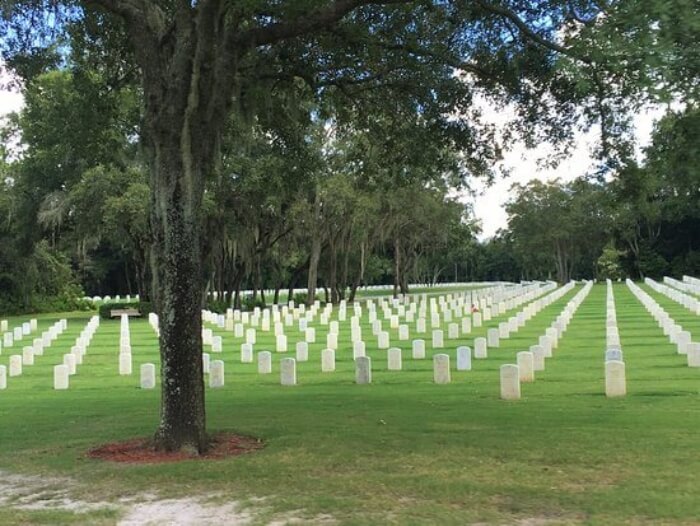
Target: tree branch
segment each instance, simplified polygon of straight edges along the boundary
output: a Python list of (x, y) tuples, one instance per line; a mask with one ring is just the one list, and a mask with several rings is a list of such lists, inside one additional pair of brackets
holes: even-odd
[(507, 19), (516, 26), (523, 36), (532, 41), (548, 49), (571, 57), (580, 60), (585, 63), (591, 63), (590, 58), (575, 55), (568, 49), (556, 43), (541, 36), (531, 29), (515, 12), (508, 8), (500, 5), (496, 5), (485, 2), (482, 0), (477, 0), (477, 4), (486, 11)]
[(161, 8), (153, 2), (146, 0), (84, 0), (84, 4), (101, 8), (122, 18), (130, 25), (136, 25), (150, 31), (159, 39), (163, 38), (167, 27), (165, 15)]
[(316, 10), (307, 15), (290, 21), (274, 23), (267, 26), (250, 29), (235, 37), (234, 45), (251, 48), (274, 43), (283, 40), (310, 33), (330, 27), (352, 11), (360, 7), (368, 5), (380, 5), (408, 3), (413, 0), (336, 0), (327, 6)]
[(143, 19), (145, 16), (145, 3), (141, 0), (85, 0), (84, 4), (98, 6), (121, 17), (127, 21), (132, 21), (139, 18)]

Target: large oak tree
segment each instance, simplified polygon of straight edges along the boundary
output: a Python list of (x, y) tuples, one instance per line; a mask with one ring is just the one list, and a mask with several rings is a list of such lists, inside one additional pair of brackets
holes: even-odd
[(570, 128), (578, 118), (577, 103), (586, 99), (569, 68), (558, 68), (561, 55), (589, 68), (595, 66), (592, 58), (572, 45), (578, 26), (588, 24), (602, 9), (597, 2), (582, 0), (421, 0), (299, 0), (291, 2), (261, 0), (9, 0), (4, 6), (2, 29), (6, 31), (9, 63), (22, 66), (20, 49), (38, 56), (40, 47), (74, 21), (90, 15), (110, 20), (120, 27), (120, 32), (92, 39), (108, 53), (129, 52), (138, 67), (143, 92), (144, 112), (141, 138), (150, 168), (153, 292), (160, 318), (162, 397), (160, 426), (156, 434), (157, 447), (168, 450), (187, 449), (202, 452), (206, 447), (204, 389), (201, 361), (202, 243), (202, 205), (206, 178), (216, 170), (222, 138), (230, 119), (256, 109), (250, 103), (261, 88), (302, 82), (319, 99), (323, 110), (334, 107), (339, 119), (350, 114), (363, 127), (363, 117), (375, 111), (426, 121), (447, 145), (459, 150), (473, 171), (487, 170), (499, 154), (492, 133), (480, 125), (476, 97), (515, 105), (514, 125), (509, 130), (536, 142), (545, 136), (564, 143), (571, 142)]

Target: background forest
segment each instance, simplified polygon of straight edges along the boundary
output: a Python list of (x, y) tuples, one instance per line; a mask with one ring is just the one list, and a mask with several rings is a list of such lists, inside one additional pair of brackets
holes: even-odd
[[(695, 95), (694, 57), (678, 57), (667, 74), (685, 94), (659, 122), (641, 165), (619, 140), (614, 153), (600, 153), (607, 164), (599, 172), (572, 182), (538, 182), (513, 186), (507, 208), (509, 225), (490, 240), (479, 241), (479, 221), (458, 197), (476, 177), (494, 178), (501, 145), (487, 138), (504, 130), (464, 128), (454, 121), (406, 113), (400, 99), (387, 98), (386, 84), (375, 90), (359, 81), (307, 79), (298, 71), (291, 78), (256, 72), (256, 80), (237, 96), (240, 106), (224, 133), (221, 161), (207, 180), (204, 201), (203, 271), (208, 290), (229, 291), (224, 300), (236, 306), (276, 302), (281, 291), (310, 290), (299, 300), (352, 300), (360, 285), (393, 284), (395, 292), (407, 292), (408, 284), (457, 281), (607, 278), (700, 274), (700, 116)], [(3, 121), (0, 172), (0, 312), (84, 308), (83, 295), (150, 294), (149, 177), (140, 137), (143, 118), (139, 72), (129, 66), (128, 54), (113, 51), (121, 30), (93, 12), (68, 30), (72, 47), (44, 47), (33, 56), (19, 55), (6, 64), (16, 76), (25, 101), (24, 109)], [(408, 96), (421, 64), (412, 71), (396, 73), (391, 85)], [(554, 68), (567, 68), (564, 62), (530, 74), (544, 83), (552, 81)], [(516, 66), (492, 64), (503, 79), (534, 50), (525, 49)], [(689, 29), (676, 21), (679, 34), (667, 36), (672, 45)], [(462, 89), (451, 74), (442, 88)], [(619, 124), (599, 117), (605, 133)], [(596, 38), (609, 38), (611, 47), (623, 45), (601, 30)], [(669, 95), (650, 98), (671, 103)]]

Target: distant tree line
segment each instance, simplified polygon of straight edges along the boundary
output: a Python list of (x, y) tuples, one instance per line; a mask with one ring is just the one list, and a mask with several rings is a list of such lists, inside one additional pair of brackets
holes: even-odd
[[(268, 121), (257, 120), (231, 129), (218, 175), (207, 183), (204, 214), (207, 291), (227, 291), (224, 301), (240, 306), (243, 302), (263, 304), (278, 301), (280, 292), (309, 287), (311, 299), (317, 282), (324, 301), (352, 300), (361, 285), (394, 284), (396, 292), (405, 292), (410, 282), (554, 279), (662, 276), (700, 273), (700, 112), (690, 105), (682, 111), (670, 112), (657, 124), (643, 165), (626, 161), (607, 182), (595, 178), (513, 185), (507, 206), (508, 226), (489, 240), (478, 243), (479, 225), (469, 208), (451, 196), (464, 180), (466, 168), (444, 148), (411, 153), (409, 140), (404, 145), (378, 140), (386, 123), (379, 119), (363, 130), (328, 120), (298, 124), (270, 112)], [(150, 296), (149, 187), (137, 142), (139, 92), (131, 86), (109, 91), (99, 75), (87, 76), (56, 69), (35, 76), (24, 91), (26, 107), (6, 123), (0, 199), (0, 304), (4, 310), (80, 307), (76, 299), (84, 295), (127, 293)], [(407, 133), (428, 132), (417, 125)], [(243, 297), (242, 290), (253, 290), (252, 297)]]

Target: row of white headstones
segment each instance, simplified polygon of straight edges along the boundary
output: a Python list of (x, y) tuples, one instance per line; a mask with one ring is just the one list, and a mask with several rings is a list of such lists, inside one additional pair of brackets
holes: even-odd
[[(419, 307), (417, 303), (410, 304), (408, 310), (403, 311), (399, 302), (390, 303), (383, 300), (379, 306), (392, 329), (398, 329), (400, 340), (409, 340), (408, 324), (401, 324), (401, 318), (410, 323), (417, 310), (419, 316), (416, 321), (417, 331), (425, 331), (426, 304), (424, 298)], [(485, 317), (502, 314), (557, 287), (553, 284), (548, 284), (543, 287), (528, 287), (508, 293), (508, 301), (501, 304), (497, 301), (503, 298), (501, 290), (490, 297), (481, 298)], [(460, 298), (446, 297), (430, 298), (431, 325), (440, 327), (440, 315), (449, 322), (448, 337), (456, 340), (459, 336), (460, 324), (452, 321), (452, 313), (457, 317), (464, 314)], [(490, 329), (488, 337), (475, 339), (474, 358), (487, 358), (487, 347), (498, 347), (500, 338), (508, 338), (511, 332), (516, 332), (529, 318), (523, 312), (505, 322), (501, 322), (498, 329)], [(353, 357), (356, 362), (356, 382), (363, 383), (371, 382), (371, 360), (357, 360), (366, 357), (366, 346), (362, 338), (360, 324), (361, 310), (356, 308), (355, 315), (350, 319), (353, 348)], [(368, 302), (369, 320), (373, 327), (373, 333), (377, 338), (377, 348), (387, 351), (387, 370), (398, 371), (403, 369), (402, 349), (390, 346), (389, 333), (382, 330), (382, 322), (378, 318), (372, 301)], [(335, 354), (338, 345), (339, 323), (331, 321), (327, 338), (327, 348), (321, 351), (321, 372), (335, 372)], [(292, 375), (292, 362), (287, 362), (281, 373), (287, 372), (290, 376), (286, 379), (280, 378), (284, 386), (296, 384), (296, 361), (308, 361), (308, 343), (315, 341), (315, 332), (309, 339), (308, 327), (303, 326), (307, 341), (298, 342), (296, 348), (297, 354)], [(449, 383), (449, 355), (434, 357), (434, 380), (438, 383)], [(471, 348), (461, 345), (457, 350), (457, 370), (471, 370)], [(272, 352), (263, 351), (258, 354), (258, 371), (263, 374), (271, 373)], [(479, 328), (482, 323), (482, 312), (475, 312), (462, 320), (463, 333), (470, 333), (472, 325)], [(246, 333), (246, 342), (241, 345), (241, 361), (252, 362), (254, 340), (250, 341), (250, 328)], [(425, 359), (425, 340), (419, 339), (412, 342), (412, 358)], [(432, 349), (441, 349), (445, 347), (443, 331), (435, 328), (432, 332)], [(221, 326), (220, 316), (205, 312), (204, 320)], [(324, 312), (327, 316), (320, 321), (323, 326), (332, 312), (332, 305)], [(222, 386), (220, 379), (212, 375), (213, 386)], [(219, 346), (212, 346), (213, 352), (219, 352)], [(392, 312), (395, 307), (398, 313)]]
[(545, 370), (545, 359), (553, 356), (553, 349), (557, 349), (559, 341), (563, 336), (576, 312), (589, 293), (593, 286), (593, 282), (587, 282), (584, 286), (567, 304), (563, 310), (546, 330), (544, 335), (540, 336), (539, 343), (530, 347), (529, 351), (518, 352), (516, 356), (517, 364), (505, 364), (500, 367), (500, 378), (501, 398), (505, 400), (517, 400), (521, 398), (521, 382), (535, 382), (535, 372)]
[[(517, 353), (518, 364), (506, 364), (501, 370), (501, 396), (505, 399), (520, 399), (520, 382), (533, 382), (535, 371), (545, 369), (545, 358), (552, 356), (552, 350), (557, 347), (559, 339), (564, 333), (577, 308), (590, 291), (593, 284), (589, 283), (567, 305), (565, 309), (539, 339), (537, 345), (530, 346), (530, 350)], [(515, 331), (543, 308), (560, 298), (573, 287), (574, 283), (570, 284), (530, 304), (517, 315), (512, 317), (492, 333), (491, 346), (498, 346), (500, 339), (509, 338), (510, 328)], [(433, 355), (433, 379), (436, 384), (450, 383), (450, 356), (446, 354)], [(210, 362), (208, 353), (203, 353), (204, 369), (210, 372), (210, 387), (224, 387), (224, 360), (215, 360)], [(371, 383), (372, 375), (371, 358), (365, 354), (355, 355), (355, 379), (358, 384)], [(280, 361), (280, 384), (285, 385), (297, 385), (296, 362), (295, 358), (285, 358)], [(471, 349), (462, 346), (457, 349), (457, 370), (471, 370)], [(335, 370), (335, 349), (324, 349), (321, 354), (321, 372), (331, 372)], [(401, 348), (390, 348), (387, 352), (388, 370), (402, 370)], [(272, 352), (263, 351), (258, 354), (258, 373), (267, 374), (272, 373)], [(152, 387), (153, 364), (145, 364), (142, 368), (142, 382), (145, 387)], [(299, 342), (298, 349), (303, 360), (308, 358), (308, 342)], [(418, 358), (424, 358), (424, 341), (422, 345), (418, 344)], [(487, 338), (482, 338), (485, 350), (489, 342)], [(475, 358), (484, 358), (488, 355), (484, 352), (483, 356), (475, 354)], [(157, 327), (156, 319), (152, 318), (152, 326)]]
[(54, 366), (54, 389), (59, 390), (65, 390), (69, 388), (70, 376), (76, 375), (78, 366), (82, 364), (95, 332), (99, 329), (100, 321), (99, 316), (93, 316), (82, 330), (80, 334), (76, 339), (75, 343), (71, 348), (71, 352), (63, 355), (63, 363)]
[[(67, 320), (63, 319), (53, 324), (47, 331), (43, 332), (41, 337), (33, 339), (32, 345), (22, 347), (22, 354), (16, 354), (10, 355), (8, 366), (0, 365), (0, 389), (7, 389), (7, 378), (21, 376), (23, 372), (23, 366), (30, 366), (34, 365), (36, 356), (42, 356), (44, 352), (58, 337), (67, 327)], [(3, 338), (4, 350), (12, 349), (15, 345), (23, 340), (25, 336), (29, 336), (38, 329), (38, 323), (36, 319), (33, 319), (28, 322), (24, 322), (21, 326), (16, 327), (10, 332), (5, 320), (0, 324), (0, 328), (9, 331), (4, 333)]]
[(692, 294), (696, 296), (700, 295), (700, 280), (691, 276), (683, 275), (683, 281), (679, 281), (671, 277), (667, 276), (663, 277), (663, 283), (681, 291)]
[[(7, 377), (21, 377), (25, 368), (34, 365), (37, 357), (44, 356), (45, 351), (49, 349), (55, 340), (59, 338), (68, 327), (68, 322), (65, 318), (56, 322), (45, 331), (40, 338), (35, 338), (31, 346), (24, 346), (22, 354), (11, 355), (9, 359), (9, 372), (6, 366), (0, 364), (0, 389), (7, 389)], [(81, 365), (95, 331), (99, 326), (99, 316), (93, 316), (83, 329), (72, 347), (70, 352), (63, 355), (62, 362), (53, 368), (54, 382), (54, 389), (60, 390), (68, 389), (70, 376), (76, 374), (78, 366)], [(31, 330), (22, 335), (31, 334), (37, 327), (36, 320), (32, 320), (21, 327), (29, 326)], [(22, 338), (14, 338), (18, 335), (13, 331), (13, 341), (21, 341)]]
[(649, 314), (653, 316), (659, 326), (672, 344), (676, 345), (677, 353), (686, 356), (688, 367), (700, 367), (700, 343), (696, 343), (692, 342), (692, 335), (679, 324), (675, 322), (671, 316), (648, 294), (630, 280), (628, 278), (627, 285), (633, 294), (643, 305)]
[(8, 349), (14, 346), (15, 342), (21, 342), (25, 336), (29, 336), (32, 333), (37, 330), (38, 324), (37, 319), (31, 319), (31, 320), (13, 328), (11, 331), (9, 328), (9, 324), (8, 320), (0, 320), (0, 333), (2, 333), (2, 340), (0, 340), (0, 355), (2, 353), (3, 348)]
[(607, 397), (618, 397), (626, 395), (626, 385), (625, 366), (617, 322), (615, 302), (612, 283), (609, 278), (607, 281), (606, 306), (606, 339), (605, 362), (605, 391)]
[[(261, 324), (262, 331), (269, 330), (269, 319), (273, 320), (278, 342), (285, 328), (280, 319), (286, 319), (288, 327), (298, 318), (300, 330), (304, 332), (305, 340), (297, 343), (293, 375), (291, 371), (291, 362), (285, 362), (281, 368), (281, 384), (286, 385), (296, 384), (296, 361), (308, 361), (308, 343), (315, 343), (315, 327), (310, 327), (319, 311), (319, 304), (306, 311), (303, 305), (295, 308), (291, 304), (280, 309), (275, 306), (269, 310), (244, 313), (229, 310), (225, 316), (203, 311), (203, 320), (240, 335), (245, 334), (246, 340), (241, 346), (241, 361), (248, 364), (254, 362), (255, 327), (250, 327), (244, 332), (241, 326)], [(481, 326), (483, 317), (490, 319), (556, 288), (556, 284), (548, 283), (544, 286), (537, 285), (517, 286), (507, 290), (501, 286), (479, 291), (468, 292), (456, 297), (452, 295), (430, 298), (431, 322), (439, 326), (441, 317), (450, 323), (449, 336), (459, 337), (460, 324), (452, 322), (453, 317), (466, 315), (464, 307), (477, 300), (485, 312), (469, 313), (473, 319), (462, 320), (462, 328), (470, 333), (473, 320), (474, 326)], [(418, 313), (416, 322), (420, 329), (421, 319), (425, 320), (427, 298), (422, 296), (420, 302), (410, 303), (408, 296), (402, 300), (380, 301), (379, 307), (392, 327), (404, 334), (400, 320), (413, 321)], [(334, 306), (328, 305), (320, 314), (320, 324), (329, 326), (328, 347), (321, 352), (321, 372), (335, 371), (335, 357), (341, 320), (345, 322), (347, 305), (340, 303), (337, 321), (330, 321)], [(475, 358), (487, 358), (487, 346), (498, 347), (500, 338), (506, 338), (524, 324), (534, 313), (529, 309), (500, 324), (498, 329), (492, 329), (488, 338), (476, 338), (475, 343)], [(362, 314), (361, 304), (357, 303), (353, 305), (354, 315), (350, 320), (353, 343), (353, 359), (365, 357), (365, 344), (361, 337), (360, 318)], [(203, 353), (203, 369), (209, 376), (211, 387), (223, 387), (224, 360), (211, 360), (209, 353)], [(379, 340), (388, 339), (388, 333), (383, 335), (374, 302), (370, 299), (367, 303), (369, 319)], [(222, 353), (222, 336), (216, 336), (211, 329), (203, 328), (203, 340), (206, 345), (211, 345), (213, 353)], [(258, 371), (263, 374), (272, 373), (272, 352), (262, 350), (258, 355)], [(387, 352), (389, 370), (402, 370), (401, 349), (388, 347)], [(457, 353), (458, 370), (469, 370), (471, 366), (471, 348), (460, 347)], [(154, 364), (144, 364), (141, 369), (142, 385), (148, 388), (152, 386)], [(425, 358), (425, 340), (413, 340), (412, 355), (415, 359)], [(435, 329), (433, 333), (433, 348), (444, 348), (443, 331)], [(130, 367), (121, 367), (124, 354), (130, 352), (120, 344), (120, 369), (123, 374), (131, 374)], [(573, 283), (564, 289), (559, 289), (547, 304), (557, 299), (572, 287)], [(148, 317), (151, 325), (158, 333), (158, 318), (153, 314)], [(283, 346), (277, 346), (278, 352), (287, 352), (286, 340)], [(368, 375), (357, 372), (361, 382)], [(358, 367), (362, 370), (364, 362), (360, 361)], [(123, 318), (122, 324), (128, 324), (128, 320)], [(227, 323), (236, 319), (239, 323)]]
[[(644, 283), (657, 292), (669, 298), (679, 304), (683, 306), (694, 314), (696, 315), (700, 315), (700, 300), (667, 285), (659, 283), (652, 279), (647, 277)], [(672, 282), (678, 283), (674, 279)]]

